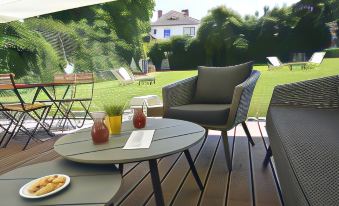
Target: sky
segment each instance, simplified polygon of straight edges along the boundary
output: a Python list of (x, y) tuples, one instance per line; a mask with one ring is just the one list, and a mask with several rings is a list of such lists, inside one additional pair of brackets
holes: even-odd
[(192, 17), (199, 19), (207, 15), (208, 11), (213, 8), (221, 5), (225, 5), (233, 9), (242, 15), (250, 14), (254, 15), (255, 11), (259, 11), (260, 17), (263, 13), (263, 7), (266, 5), (272, 8), (275, 6), (282, 6), (285, 4), (289, 6), (290, 5), (299, 1), (300, 0), (156, 0), (155, 12), (151, 21), (155, 21), (157, 18), (157, 10), (163, 10), (163, 13), (173, 10), (180, 11), (184, 9), (189, 9), (190, 15)]

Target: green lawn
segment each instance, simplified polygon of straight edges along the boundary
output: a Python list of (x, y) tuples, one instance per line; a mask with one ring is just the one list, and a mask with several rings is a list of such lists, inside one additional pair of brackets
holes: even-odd
[[(266, 116), (267, 108), (275, 85), (282, 84), (317, 78), (327, 76), (339, 74), (339, 59), (325, 59), (319, 68), (308, 70), (302, 70), (297, 68), (291, 72), (288, 68), (283, 68), (271, 71), (268, 71), (267, 66), (256, 66), (255, 69), (261, 71), (262, 74), (256, 87), (252, 101), (249, 116)], [(130, 85), (120, 86), (117, 81), (100, 82), (95, 84), (95, 92), (92, 110), (101, 110), (103, 104), (115, 101), (119, 101), (128, 102), (132, 97), (153, 94), (161, 96), (161, 90), (163, 86), (182, 79), (196, 75), (198, 71), (171, 71), (169, 72), (158, 72), (155, 74), (157, 83), (154, 85), (138, 85), (137, 83)]]
[[(256, 87), (252, 100), (250, 109), (249, 116), (265, 116), (267, 109), (274, 87), (279, 84), (283, 84), (322, 77), (327, 76), (335, 75), (339, 74), (339, 59), (325, 59), (322, 64), (317, 69), (307, 70), (296, 69), (291, 72), (288, 68), (284, 68), (268, 71), (267, 66), (255, 66), (255, 69), (261, 71), (261, 76)], [(113, 81), (99, 82), (95, 84), (94, 98), (91, 109), (93, 111), (98, 111), (103, 109), (103, 105), (112, 102), (128, 102), (132, 97), (153, 94), (161, 96), (162, 87), (176, 81), (196, 75), (198, 71), (169, 71), (167, 72), (158, 72), (152, 75), (156, 75), (156, 84), (148, 85), (139, 85), (136, 83), (124, 86), (119, 85), (118, 81)], [(24, 92), (23, 96), (28, 103), (31, 100), (34, 95), (34, 91), (22, 91)], [(89, 91), (84, 88), (79, 88), (78, 91), (82, 96), (86, 96)], [(65, 90), (62, 88), (58, 88), (59, 92), (58, 93)], [(11, 100), (14, 97), (7, 97), (7, 100)], [(81, 109), (78, 105), (74, 105), (77, 109)], [(47, 98), (42, 96), (41, 99), (45, 99)]]
[(268, 71), (266, 66), (254, 67), (258, 70), (262, 72), (262, 74), (259, 80), (255, 89), (254, 95), (252, 99), (249, 116), (266, 116), (267, 109), (269, 104), (274, 87), (277, 85), (307, 80), (328, 76), (335, 75), (339, 75), (339, 59), (335, 59), (325, 59), (319, 67), (315, 69), (309, 70), (304, 70), (298, 69), (291, 71), (287, 68), (284, 68), (276, 70)]
[(138, 96), (149, 95), (153, 94), (161, 96), (162, 91), (162, 87), (176, 81), (190, 77), (196, 75), (198, 71), (176, 71), (172, 72), (158, 72), (152, 75), (156, 75), (156, 84), (148, 85), (138, 85), (138, 83), (131, 84), (123, 86), (119, 85), (118, 81), (112, 81), (100, 82), (95, 84), (95, 88), (92, 110), (101, 110), (103, 105), (112, 102), (129, 102), (132, 97)]

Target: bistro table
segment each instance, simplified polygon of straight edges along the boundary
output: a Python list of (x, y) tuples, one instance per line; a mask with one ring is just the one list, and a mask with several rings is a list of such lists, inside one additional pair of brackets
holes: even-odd
[[(52, 119), (53, 119), (48, 129), (49, 131), (51, 127), (56, 114), (60, 112), (63, 117), (66, 117), (66, 115), (62, 109), (66, 110), (63, 105), (59, 102), (56, 101), (56, 89), (54, 88), (62, 86), (66, 87), (61, 99), (64, 99), (69, 91), (71, 86), (75, 85), (75, 81), (68, 81), (66, 82), (58, 82), (38, 83), (16, 83), (15, 86), (18, 89), (37, 89), (35, 92), (34, 96), (32, 99), (32, 103), (39, 102), (51, 102), (57, 109), (54, 114)], [(47, 96), (48, 100), (42, 101), (37, 101), (38, 95), (42, 92)], [(47, 87), (52, 87), (53, 89), (53, 94), (52, 94), (48, 91)], [(75, 128), (73, 124), (70, 120), (66, 118), (69, 122), (72, 127)]]
[[(122, 179), (119, 170), (112, 165), (100, 165), (80, 164), (60, 158), (55, 160), (43, 163), (36, 164), (19, 168), (0, 176), (0, 193), (1, 205), (8, 206), (22, 206), (59, 205), (98, 205), (102, 206), (112, 204), (113, 197), (117, 192), (121, 184)], [(54, 174), (64, 174), (70, 176), (72, 182), (65, 189), (53, 195), (39, 199), (26, 199), (19, 196), (19, 191), (21, 187), (30, 181), (40, 177)]]
[(155, 129), (155, 132), (149, 149), (134, 149), (130, 150), (122, 149), (123, 148), (131, 133), (135, 130), (131, 121), (124, 122), (122, 128), (122, 134), (111, 136), (108, 143), (96, 145), (92, 143), (90, 129), (84, 129), (72, 134), (64, 136), (57, 141), (54, 146), (55, 151), (65, 158), (76, 162), (94, 164), (121, 164), (134, 162), (147, 161), (149, 162), (150, 171), (154, 193), (157, 205), (160, 206), (164, 205), (164, 201), (162, 192), (160, 179), (157, 164), (157, 159), (180, 152), (184, 152), (190, 166), (193, 175), (200, 189), (203, 190), (203, 186), (199, 177), (188, 149), (203, 139), (205, 135), (205, 129), (198, 125), (190, 122), (180, 120), (168, 119), (156, 119), (148, 118), (146, 126), (144, 129), (149, 130)]

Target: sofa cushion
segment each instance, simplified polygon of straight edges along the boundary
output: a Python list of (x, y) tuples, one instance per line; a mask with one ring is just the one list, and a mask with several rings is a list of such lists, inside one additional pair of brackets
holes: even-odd
[(185, 105), (174, 107), (169, 108), (165, 117), (170, 118), (184, 120), (197, 123), (199, 124), (212, 125), (221, 125), (226, 124), (230, 107), (230, 105), (228, 104), (188, 104), (190, 105)]
[(285, 205), (302, 205), (302, 199), (305, 198), (308, 205), (338, 205), (339, 199), (338, 190), (339, 192), (339, 135), (339, 109), (318, 109), (282, 106), (271, 106), (267, 118), (267, 128), (273, 153), (273, 157), (275, 161), (279, 178), (284, 196)]
[(198, 72), (198, 77), (195, 96), (194, 97), (193, 102), (197, 104), (231, 104), (234, 90), (235, 87), (243, 82), (250, 76), (253, 66), (253, 62), (249, 62), (242, 64), (233, 66), (225, 67), (199, 67)]

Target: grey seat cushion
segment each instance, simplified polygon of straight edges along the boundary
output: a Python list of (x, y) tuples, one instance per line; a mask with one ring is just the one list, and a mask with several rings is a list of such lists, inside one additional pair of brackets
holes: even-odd
[[(304, 197), (310, 205), (338, 205), (339, 199), (339, 110), (301, 108), (281, 106), (272, 106), (268, 114), (267, 125), (268, 130), (274, 157), (278, 171), (278, 175), (281, 182), (283, 192), (287, 194), (286, 205), (292, 204), (299, 205), (296, 201)], [(282, 161), (281, 156), (286, 156), (287, 161)], [(291, 182), (295, 178), (297, 183)], [(287, 171), (289, 166), (292, 172)], [(291, 188), (295, 185), (300, 188)], [(291, 191), (303, 191), (297, 193)]]
[(249, 62), (242, 64), (233, 66), (225, 67), (199, 67), (198, 72), (198, 77), (195, 96), (192, 101), (197, 104), (230, 104), (232, 101), (233, 94), (235, 87), (243, 82), (250, 76), (253, 66), (253, 62)]
[(221, 125), (226, 124), (227, 119), (228, 117), (230, 106), (229, 104), (188, 104), (190, 105), (185, 105), (174, 107), (172, 107), (168, 109), (166, 117), (168, 118), (184, 120), (197, 123), (199, 124), (212, 125)]

